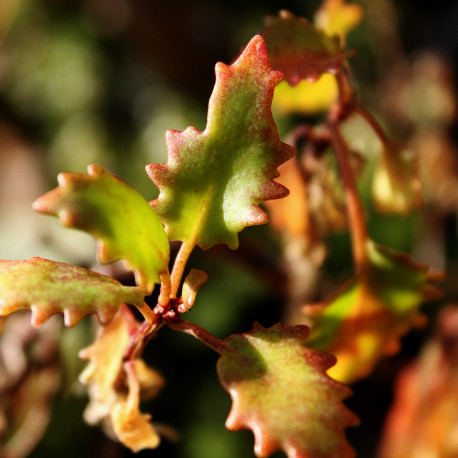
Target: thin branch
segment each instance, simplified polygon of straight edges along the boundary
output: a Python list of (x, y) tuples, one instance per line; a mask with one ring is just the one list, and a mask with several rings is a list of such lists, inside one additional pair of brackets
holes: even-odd
[(384, 151), (390, 142), (390, 140), (381, 126), (374, 116), (364, 108), (356, 104), (352, 107), (352, 111), (357, 113), (363, 117), (370, 125), (384, 146)]
[(140, 356), (144, 348), (151, 338), (155, 336), (158, 331), (164, 324), (163, 320), (161, 315), (155, 314), (156, 320), (154, 323), (145, 321), (139, 326), (136, 332), (132, 335), (130, 337), (129, 343), (125, 352), (124, 357), (125, 360), (132, 360)]
[(352, 239), (352, 244), (353, 256), (356, 267), (363, 270), (367, 262), (366, 245), (368, 238), (366, 225), (364, 217), (364, 210), (358, 192), (355, 177), (350, 162), (348, 147), (338, 128), (338, 124), (337, 120), (329, 119), (328, 126), (331, 136), (332, 144), (336, 154), (345, 189), (347, 211)]
[(183, 320), (179, 318), (172, 318), (168, 319), (165, 319), (165, 323), (172, 329), (186, 333), (193, 336), (212, 349), (216, 352), (220, 354), (222, 353), (223, 343), (222, 345), (222, 340), (218, 338), (203, 328), (191, 322)]
[(339, 96), (338, 103), (341, 109), (344, 110), (355, 105), (355, 92), (351, 85), (349, 81), (348, 74), (348, 68), (343, 67), (338, 71), (336, 75), (336, 79), (338, 87), (338, 92)]

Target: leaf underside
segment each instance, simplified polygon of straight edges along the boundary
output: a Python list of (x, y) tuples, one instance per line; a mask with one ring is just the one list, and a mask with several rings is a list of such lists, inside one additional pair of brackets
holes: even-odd
[(367, 248), (369, 263), (366, 273), (353, 276), (333, 297), (323, 304), (306, 306), (304, 310), (312, 324), (312, 331), (308, 343), (310, 347), (320, 350), (329, 351), (337, 357), (337, 364), (327, 372), (330, 376), (345, 383), (351, 383), (358, 379), (367, 376), (382, 357), (394, 354), (399, 350), (400, 344), (399, 339), (413, 327), (417, 327), (425, 324), (425, 318), (418, 310), (423, 301), (438, 296), (438, 290), (428, 283), (435, 278), (428, 272), (427, 266), (416, 264), (406, 255), (395, 253), (369, 242)]
[(112, 318), (122, 303), (127, 303), (141, 308), (146, 292), (144, 288), (123, 286), (116, 280), (83, 268), (44, 259), (38, 257), (34, 257), (28, 260), (20, 261), (0, 260), (0, 316), (8, 315), (20, 309), (31, 309), (32, 313), (31, 322), (33, 326), (38, 327), (50, 317), (57, 313), (63, 313), (65, 325), (69, 327), (73, 326), (85, 316), (94, 313), (101, 324), (107, 324)]
[(296, 326), (284, 328), (279, 324), (267, 329), (256, 323), (254, 328), (247, 333), (230, 336), (223, 341), (222, 355), (217, 364), (218, 375), (222, 385), (230, 393), (233, 403), (226, 424), (229, 430), (251, 429), (255, 437), (255, 455), (263, 458), (278, 450), (283, 450), (290, 458), (335, 456), (344, 457), (354, 456), (354, 451), (345, 439), (344, 428), (358, 424), (358, 418), (343, 405), (342, 400), (351, 395), (350, 388), (326, 376), (326, 370), (335, 363), (335, 358), (330, 354), (306, 348), (304, 344), (308, 334), (308, 328), (304, 326)]
[(163, 221), (170, 240), (178, 240), (207, 249), (218, 243), (224, 243), (234, 250), (238, 245), (238, 232), (247, 226), (266, 223), (268, 219), (266, 213), (257, 205), (263, 201), (287, 196), (288, 191), (273, 180), (278, 176), (277, 167), (294, 155), (294, 148), (281, 142), (270, 109), (275, 85), (283, 77), (280, 73), (271, 70), (263, 37), (257, 36), (252, 39), (238, 59), (230, 66), (218, 62), (216, 69), (216, 83), (210, 100), (206, 129), (202, 132), (190, 126), (183, 132), (169, 130), (166, 137), (168, 152), (168, 164), (151, 164), (147, 166), (147, 173), (160, 190), (160, 196), (151, 204)]
[(316, 28), (304, 18), (298, 17), (287, 11), (283, 10), (276, 16), (267, 16), (266, 21), (266, 26), (261, 33), (266, 42), (271, 63), (273, 68), (282, 72), (285, 78), (291, 86), (295, 86), (303, 79), (314, 81), (325, 73), (337, 73), (341, 67), (343, 60), (352, 55), (351, 51), (341, 49), (338, 41), (321, 30)]
[(33, 207), (37, 212), (58, 216), (62, 225), (83, 230), (97, 238), (97, 259), (102, 263), (108, 263), (122, 258), (135, 273), (137, 284), (151, 292), (155, 283), (159, 283), (159, 275), (168, 270), (169, 244), (160, 219), (142, 196), (133, 188), (98, 165), (89, 165), (87, 174), (67, 172), (58, 175), (59, 186), (34, 201)]

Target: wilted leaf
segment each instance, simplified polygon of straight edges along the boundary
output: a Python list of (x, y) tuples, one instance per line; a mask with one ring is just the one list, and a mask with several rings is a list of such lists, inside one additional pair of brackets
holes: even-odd
[(141, 359), (134, 360), (136, 374), (140, 388), (140, 395), (141, 399), (149, 399), (153, 398), (157, 396), (160, 390), (165, 384), (165, 380), (163, 376), (156, 370), (150, 367)]
[(159, 198), (151, 203), (163, 220), (170, 240), (178, 240), (207, 249), (218, 243), (225, 243), (234, 250), (238, 245), (238, 232), (247, 226), (267, 223), (267, 216), (257, 205), (265, 200), (284, 197), (288, 191), (272, 179), (278, 176), (277, 167), (294, 154), (294, 149), (280, 141), (270, 109), (274, 87), (283, 75), (271, 70), (263, 38), (257, 35), (250, 42), (239, 58), (230, 67), (220, 62), (216, 67), (216, 84), (210, 100), (206, 130), (201, 132), (191, 126), (182, 132), (167, 131), (168, 159), (167, 165), (151, 164), (147, 167), (148, 175), (160, 189)]
[(156, 448), (160, 442), (160, 438), (153, 426), (149, 421), (151, 416), (147, 414), (142, 414), (139, 409), (140, 395), (139, 397), (140, 389), (134, 366), (127, 362), (124, 368), (126, 368), (128, 384), (128, 394), (126, 398), (118, 400), (113, 407), (110, 417), (115, 434), (121, 442), (135, 452), (145, 449), (149, 449)]
[(308, 343), (310, 347), (320, 350), (329, 351), (337, 357), (337, 364), (327, 372), (330, 376), (345, 383), (350, 383), (369, 374), (382, 357), (396, 353), (399, 349), (399, 339), (412, 328), (424, 324), (425, 320), (418, 310), (423, 301), (438, 296), (438, 291), (428, 283), (436, 278), (428, 270), (427, 266), (413, 263), (409, 256), (389, 251), (369, 242), (367, 246), (368, 264), (366, 269), (352, 278), (331, 298), (323, 304), (306, 306), (305, 311), (312, 323), (312, 329)]
[(325, 0), (315, 15), (315, 24), (318, 28), (322, 29), (331, 36), (334, 35), (338, 35), (344, 42), (347, 35), (361, 20), (363, 16), (363, 11), (360, 5), (353, 3), (346, 3), (345, 0)]
[(343, 60), (350, 56), (352, 52), (343, 50), (340, 46), (339, 41), (329, 36), (324, 32), (315, 27), (304, 18), (298, 17), (283, 9), (278, 16), (268, 16), (266, 20), (266, 26), (261, 33), (266, 41), (270, 60), (273, 68), (282, 72), (290, 85), (295, 86), (303, 79), (314, 81), (325, 73), (335, 73), (340, 69)]
[(450, 305), (443, 309), (439, 318), (438, 332), (434, 339), (427, 343), (416, 361), (402, 370), (396, 384), (394, 403), (387, 417), (379, 458), (415, 458), (420, 456), (425, 458), (450, 457), (458, 456), (458, 343), (458, 307)]
[(65, 172), (58, 175), (59, 186), (36, 200), (32, 206), (38, 212), (58, 216), (62, 225), (83, 230), (93, 235), (97, 240), (97, 259), (105, 264), (122, 258), (135, 273), (137, 284), (146, 288), (150, 292), (159, 281), (159, 274), (168, 271), (169, 251), (169, 244), (160, 220), (148, 203), (135, 189), (97, 165), (89, 165), (88, 174)]
[[(85, 359), (90, 359), (90, 363), (80, 376), (80, 381), (88, 386), (90, 402), (85, 411), (85, 420), (92, 425), (108, 418), (116, 436), (122, 443), (134, 451), (138, 451), (145, 448), (155, 448), (159, 443), (159, 436), (149, 421), (151, 416), (139, 413), (140, 391), (145, 398), (150, 398), (156, 396), (164, 381), (161, 375), (149, 367), (141, 360), (132, 361), (126, 365), (123, 364), (124, 354), (129, 338), (127, 326), (122, 314), (118, 313), (112, 321), (106, 328), (102, 328), (94, 344), (81, 351), (80, 356)], [(127, 397), (123, 381), (125, 368), (127, 373)]]
[(385, 144), (385, 150), (374, 173), (372, 191), (375, 202), (377, 206), (380, 210), (401, 213), (406, 213), (422, 204), (422, 189), (417, 169), (417, 159), (413, 152), (403, 145), (397, 145), (393, 143)]
[(343, 457), (354, 456), (354, 452), (345, 439), (344, 428), (358, 424), (357, 417), (343, 405), (342, 400), (351, 395), (351, 389), (326, 376), (326, 370), (335, 363), (335, 358), (330, 354), (306, 348), (304, 343), (308, 334), (308, 328), (304, 326), (282, 328), (280, 324), (267, 329), (256, 323), (253, 329), (247, 333), (230, 336), (223, 341), (223, 351), (217, 365), (218, 374), (223, 387), (230, 393), (233, 403), (232, 408), (226, 423), (227, 429), (234, 430), (250, 428), (255, 436), (255, 454), (259, 457), (265, 457), (279, 449), (283, 450), (290, 458), (336, 456)]
[(69, 327), (79, 322), (84, 316), (94, 313), (101, 324), (107, 324), (112, 318), (122, 303), (128, 303), (141, 308), (144, 303), (145, 289), (138, 287), (126, 287), (113, 279), (86, 269), (37, 257), (28, 260), (20, 261), (0, 260), (0, 315), (4, 316), (24, 308), (30, 308), (32, 312), (31, 322), (33, 326), (39, 326), (51, 316), (57, 313), (63, 313), (65, 325)]
[(115, 403), (118, 399), (118, 394), (115, 388), (115, 383), (123, 367), (123, 359), (125, 350), (129, 340), (129, 335), (126, 323), (122, 314), (118, 312), (108, 326), (99, 329), (98, 335), (94, 343), (90, 346), (80, 351), (79, 355), (83, 359), (91, 361), (81, 374), (79, 378), (82, 383), (88, 386), (88, 391), (90, 402), (84, 413), (85, 420), (90, 424), (96, 424), (109, 415)]

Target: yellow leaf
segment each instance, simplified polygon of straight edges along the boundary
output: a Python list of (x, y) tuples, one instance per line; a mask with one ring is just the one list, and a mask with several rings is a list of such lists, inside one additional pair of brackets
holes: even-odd
[(400, 346), (400, 338), (412, 328), (419, 327), (426, 323), (426, 319), (418, 310), (423, 301), (440, 297), (440, 292), (433, 284), (441, 279), (441, 275), (432, 273), (426, 265), (414, 263), (410, 256), (388, 250), (369, 241), (366, 245), (368, 260), (366, 269), (358, 272), (324, 303), (318, 305), (306, 305), (304, 310), (312, 325), (312, 329), (308, 342), (309, 347), (329, 352), (337, 357), (337, 363), (328, 371), (328, 375), (336, 380), (349, 384), (370, 374), (382, 357), (392, 355), (398, 351)]
[(275, 87), (272, 109), (283, 114), (294, 113), (298, 113), (307, 114), (326, 110), (333, 104), (337, 97), (338, 93), (338, 89), (336, 80), (334, 75), (326, 73), (321, 76), (315, 83), (308, 80), (303, 80), (294, 87), (291, 86), (284, 80)]
[(357, 4), (352, 3), (348, 4), (343, 0), (326, 0), (315, 14), (315, 25), (322, 29), (330, 35), (338, 35), (344, 43), (347, 34), (353, 29), (354, 29), (361, 20), (363, 16), (363, 9)]
[(135, 368), (135, 364), (131, 363), (125, 363), (125, 369), (127, 373), (128, 389), (128, 393), (127, 398), (117, 401), (114, 406), (111, 413), (111, 418), (113, 429), (116, 435), (121, 442), (135, 452), (145, 449), (156, 448), (160, 442), (160, 438), (153, 426), (149, 421), (151, 416), (147, 414), (142, 414), (139, 409), (140, 393), (140, 387)]
[(108, 326), (101, 328), (95, 342), (90, 346), (80, 351), (80, 358), (91, 360), (80, 376), (80, 382), (88, 386), (88, 391), (90, 402), (84, 413), (85, 420), (90, 424), (96, 424), (108, 415), (118, 398), (114, 385), (122, 368), (124, 352), (129, 339), (128, 329), (122, 314), (118, 312)]

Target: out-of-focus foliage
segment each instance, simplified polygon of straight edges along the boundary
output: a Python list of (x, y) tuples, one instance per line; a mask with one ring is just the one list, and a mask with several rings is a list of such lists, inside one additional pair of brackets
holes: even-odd
[(458, 306), (450, 305), (441, 311), (435, 336), (425, 344), (418, 358), (400, 373), (396, 384), (395, 399), (388, 416), (379, 454), (379, 458), (411, 458), (422, 456), (426, 458), (441, 457), (452, 457), (458, 455), (458, 438), (457, 434), (458, 424), (458, 350)]
[(427, 299), (436, 298), (438, 291), (429, 283), (435, 278), (428, 270), (427, 266), (415, 264), (408, 257), (388, 251), (369, 242), (367, 246), (368, 264), (366, 268), (357, 274), (324, 304), (306, 306), (304, 310), (312, 324), (312, 332), (308, 342), (310, 347), (327, 351), (337, 356), (337, 364), (327, 372), (335, 379), (349, 384), (368, 375), (383, 356), (391, 355), (399, 351), (400, 345), (399, 340), (410, 328), (425, 325), (425, 319), (418, 311), (419, 306)]
[(274, 69), (281, 71), (291, 86), (295, 86), (303, 79), (314, 81), (326, 73), (336, 73), (349, 53), (341, 48), (338, 41), (312, 25), (305, 19), (295, 15), (283, 9), (278, 16), (270, 16), (266, 18), (266, 26), (261, 33), (266, 41), (269, 53), (269, 58)]
[(2, 455), (16, 457), (26, 456), (31, 453), (43, 436), (50, 421), (52, 411), (51, 406), (60, 387), (61, 376), (57, 358), (59, 322), (51, 320), (44, 328), (37, 330), (30, 327), (30, 316), (26, 313), (19, 313), (9, 318), (0, 318), (0, 440)]

